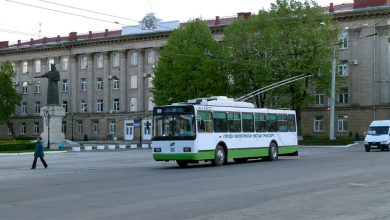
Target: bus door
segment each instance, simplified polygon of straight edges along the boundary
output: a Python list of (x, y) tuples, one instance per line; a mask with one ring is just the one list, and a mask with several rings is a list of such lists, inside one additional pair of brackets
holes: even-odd
[(125, 134), (124, 135), (124, 140), (133, 140), (134, 138), (134, 120), (125, 120), (124, 123), (125, 127), (124, 125), (124, 130)]

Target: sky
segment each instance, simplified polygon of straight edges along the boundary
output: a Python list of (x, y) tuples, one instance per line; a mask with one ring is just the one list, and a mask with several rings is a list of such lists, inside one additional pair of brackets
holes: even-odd
[[(32, 38), (37, 39), (44, 37), (67, 36), (71, 32), (88, 33), (88, 31), (101, 32), (106, 29), (113, 30), (120, 30), (122, 26), (131, 25), (137, 25), (140, 20), (149, 12), (153, 12), (155, 16), (163, 21), (176, 21), (185, 22), (193, 18), (212, 19), (216, 16), (227, 17), (236, 16), (238, 12), (249, 12), (256, 13), (261, 9), (268, 9), (271, 3), (275, 3), (275, 0), (111, 0), (107, 1), (93, 0), (0, 0), (0, 41), (9, 41), (10, 44), (15, 43), (19, 40), (28, 41)], [(354, 2), (352, 0), (317, 0), (316, 2), (322, 6), (328, 6), (332, 1), (334, 4), (349, 3)]]

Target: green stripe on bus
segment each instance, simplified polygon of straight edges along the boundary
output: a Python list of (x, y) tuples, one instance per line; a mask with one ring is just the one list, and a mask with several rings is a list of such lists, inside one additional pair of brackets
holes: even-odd
[[(214, 150), (205, 150), (203, 151), (199, 151), (199, 153), (154, 153), (153, 156), (154, 160), (158, 161), (171, 160), (209, 160), (214, 158)], [(268, 148), (248, 148), (242, 149), (236, 148), (234, 149), (229, 149), (228, 154), (228, 158), (244, 158), (268, 156)], [(298, 151), (298, 146), (284, 146), (279, 148), (279, 155), (293, 153)]]

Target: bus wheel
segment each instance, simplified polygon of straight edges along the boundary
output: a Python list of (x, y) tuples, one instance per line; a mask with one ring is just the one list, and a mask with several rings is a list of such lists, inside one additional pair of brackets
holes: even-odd
[(213, 161), (212, 159), (212, 164), (216, 166), (220, 166), (224, 164), (225, 162), (225, 152), (222, 146), (218, 145), (215, 150), (215, 155)]
[(180, 168), (181, 167), (187, 167), (188, 163), (188, 161), (178, 160), (176, 161)]
[(273, 161), (278, 160), (278, 145), (277, 147), (276, 143), (272, 142), (271, 143), (269, 147), (269, 150), (267, 160), (269, 161)]

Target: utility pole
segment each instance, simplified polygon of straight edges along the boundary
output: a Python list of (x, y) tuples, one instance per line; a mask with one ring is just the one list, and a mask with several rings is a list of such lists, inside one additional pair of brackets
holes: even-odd
[(333, 49), (332, 66), (332, 74), (331, 85), (331, 89), (330, 112), (330, 129), (329, 133), (331, 135), (329, 136), (330, 140), (335, 140), (334, 128), (335, 114), (335, 92), (336, 74), (336, 49), (337, 45), (333, 45)]

